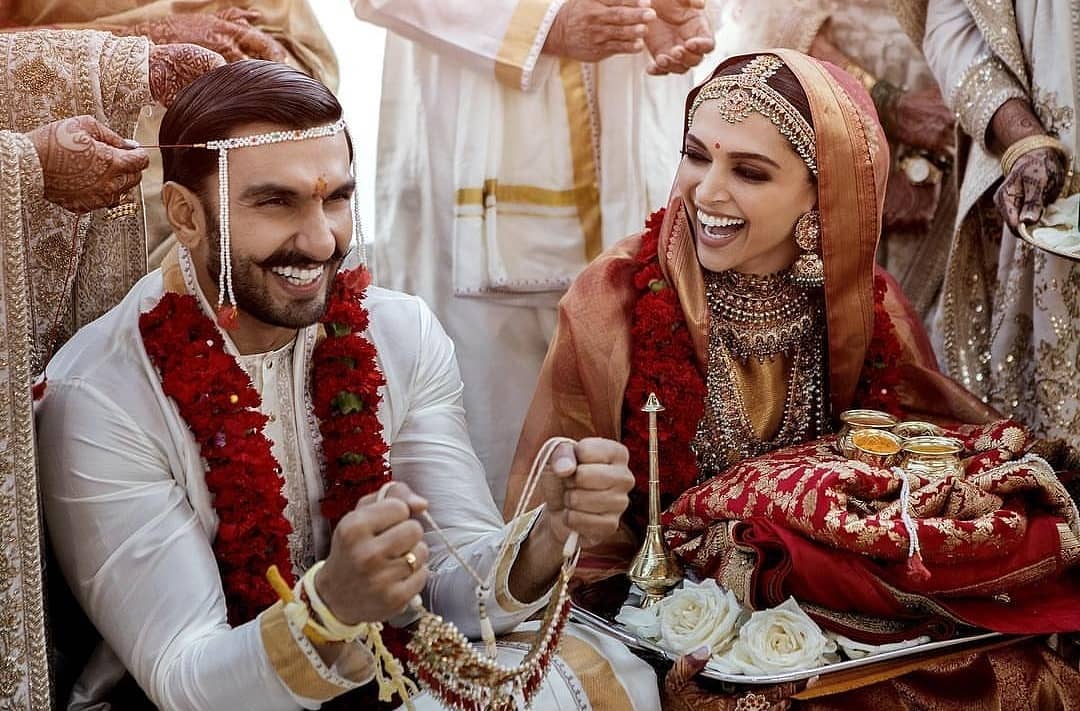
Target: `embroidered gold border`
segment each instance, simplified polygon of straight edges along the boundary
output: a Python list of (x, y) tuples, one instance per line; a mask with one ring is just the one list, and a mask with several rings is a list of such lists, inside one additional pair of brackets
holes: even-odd
[(597, 156), (594, 151), (593, 140), (592, 111), (584, 76), (585, 68), (580, 62), (562, 59), (560, 63), (560, 75), (563, 85), (570, 136), (574, 191), (577, 197), (577, 206), (585, 243), (585, 259), (591, 262), (602, 250), (601, 215), (600, 209)]
[(497, 203), (512, 203), (548, 207), (574, 207), (589, 196), (581, 193), (588, 192), (577, 188), (566, 190), (554, 190), (528, 185), (502, 184), (496, 179), (487, 179), (481, 188), (459, 188), (456, 194), (456, 204), (460, 206), (485, 205), (488, 197), (493, 194)]
[(540, 28), (551, 4), (551, 0), (520, 0), (513, 13), (508, 27), (496, 56), (495, 74), (498, 81), (515, 89), (521, 89), (525, 64), (535, 42)]
[(281, 681), (296, 695), (304, 698), (323, 701), (333, 698), (348, 690), (334, 684), (322, 677), (297, 644), (290, 629), (284, 613), (283, 605), (280, 601), (259, 615), (261, 638), (268, 658)]
[[(31, 338), (27, 245), (23, 238), (21, 202), (23, 176), (39, 174), (29, 140), (20, 135), (0, 133), (0, 176), (4, 177), (0, 208), (0, 249), (6, 322), (0, 324), (3, 338), (0, 357), (7, 356), (9, 379), (3, 386), (7, 403), (0, 416), (11, 416), (8, 451), (0, 452), (0, 535), (5, 543), (0, 549), (0, 612), (5, 633), (0, 639), (0, 697), (9, 708), (49, 709), (50, 697), (41, 570), (41, 534), (34, 446), (32, 401), (29, 390)], [(7, 55), (11, 45), (6, 42), (0, 54)]]
[[(559, 657), (571, 669), (584, 692), (593, 711), (624, 711), (634, 707), (623, 685), (608, 660), (586, 641), (568, 634), (564, 634), (559, 646)], [(532, 644), (536, 636), (536, 632), (513, 632), (500, 638), (501, 642)]]

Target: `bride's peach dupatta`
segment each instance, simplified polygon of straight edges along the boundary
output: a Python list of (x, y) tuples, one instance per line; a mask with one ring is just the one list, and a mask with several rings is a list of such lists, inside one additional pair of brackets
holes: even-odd
[[(985, 423), (998, 418), (995, 412), (940, 372), (922, 326), (894, 281), (876, 270), (874, 260), (889, 163), (886, 144), (868, 95), (850, 76), (836, 68), (791, 51), (773, 50), (797, 76), (810, 102), (817, 143), (828, 337), (829, 401), (834, 415), (855, 405), (860, 376), (873, 335), (875, 272), (887, 280), (884, 309), (901, 346), (896, 390), (901, 408), (910, 414), (966, 423)], [(560, 303), (560, 318), (519, 443), (508, 488), (507, 507), (515, 505), (532, 453), (548, 436), (623, 438), (624, 400), (631, 362), (631, 318), (638, 293), (633, 284), (643, 237), (635, 234), (593, 261)], [(822, 686), (821, 692), (834, 695), (799, 704), (798, 708), (956, 708), (954, 703), (942, 697), (943, 689), (986, 709), (1034, 708), (1048, 702), (1080, 709), (1080, 676), (1036, 639), (1001, 650), (963, 655), (936, 666), (925, 660)], [(707, 317), (703, 279), (679, 199), (672, 199), (659, 232), (658, 264), (669, 287), (674, 288), (696, 352), (696, 366), (704, 378)], [(623, 571), (638, 543), (627, 528), (621, 537), (584, 554), (578, 570), (593, 581)], [(664, 699), (667, 708), (736, 709), (735, 698), (703, 690), (691, 683)], [(808, 688), (795, 698), (817, 696)]]
[[(852, 406), (873, 332), (875, 260), (889, 161), (887, 144), (868, 95), (854, 79), (838, 69), (791, 50), (771, 50), (797, 74), (809, 100), (814, 121), (819, 167), (818, 195), (825, 269), (830, 403), (834, 416)], [(519, 442), (509, 478), (505, 511), (513, 510), (534, 452), (550, 436), (622, 438), (624, 399), (631, 361), (631, 315), (639, 293), (633, 283), (642, 234), (626, 238), (592, 262), (560, 302), (558, 328), (546, 358)], [(884, 305), (903, 349), (897, 367), (902, 378), (896, 388), (901, 407), (910, 413), (968, 423), (992, 420), (995, 413), (940, 372), (920, 320), (890, 276), (879, 272), (889, 283)], [(659, 234), (658, 263), (668, 285), (675, 290), (696, 352), (696, 365), (704, 378), (708, 326), (704, 279), (680, 199), (675, 197), (668, 206)], [(587, 554), (578, 570), (588, 578), (590, 569), (602, 578), (605, 565), (616, 573), (636, 544), (629, 534)], [(687, 111), (696, 95), (697, 88), (686, 99)]]

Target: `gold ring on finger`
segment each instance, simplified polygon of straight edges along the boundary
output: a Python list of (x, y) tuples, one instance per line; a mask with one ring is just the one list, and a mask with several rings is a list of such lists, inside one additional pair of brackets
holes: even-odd
[(414, 552), (410, 551), (403, 556), (404, 560), (409, 567), (412, 573), (415, 573), (418, 569), (418, 561), (417, 557)]

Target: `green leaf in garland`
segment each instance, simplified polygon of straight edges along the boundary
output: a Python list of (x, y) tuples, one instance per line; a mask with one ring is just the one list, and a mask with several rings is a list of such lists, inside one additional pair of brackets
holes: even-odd
[(333, 407), (341, 414), (350, 414), (362, 411), (364, 408), (363, 400), (358, 396), (348, 391), (343, 391), (336, 396), (333, 400)]
[(341, 337), (351, 334), (351, 329), (347, 324), (335, 323), (330, 323), (328, 325), (334, 337)]
[(342, 466), (357, 465), (365, 463), (367, 459), (364, 455), (352, 452), (347, 452), (339, 458), (339, 462)]

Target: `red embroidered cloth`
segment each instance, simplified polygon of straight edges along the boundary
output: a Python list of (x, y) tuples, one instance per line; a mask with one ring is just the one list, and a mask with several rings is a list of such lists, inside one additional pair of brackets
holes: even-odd
[(865, 639), (882, 639), (891, 633), (837, 623), (847, 615), (867, 615), (879, 618), (935, 621), (925, 632), (947, 634), (956, 621), (1010, 634), (1080, 630), (1080, 576), (1074, 566), (1080, 559), (1080, 518), (1072, 501), (1048, 463), (1024, 453), (1033, 441), (1029, 431), (1011, 420), (987, 425), (952, 428), (949, 433), (965, 442), (964, 476), (935, 479), (913, 476), (909, 506), (927, 572), (909, 564), (909, 533), (901, 517), (901, 477), (892, 471), (850, 461), (838, 454), (832, 437), (747, 460), (682, 495), (664, 516), (669, 541), (686, 564), (735, 588), (755, 608), (774, 606), (790, 595), (821, 609), (820, 621)]

